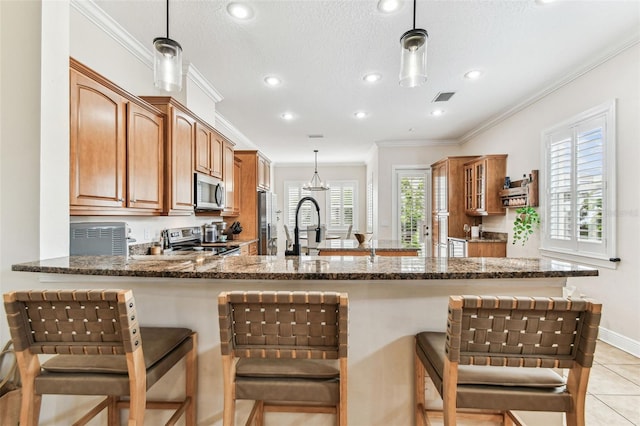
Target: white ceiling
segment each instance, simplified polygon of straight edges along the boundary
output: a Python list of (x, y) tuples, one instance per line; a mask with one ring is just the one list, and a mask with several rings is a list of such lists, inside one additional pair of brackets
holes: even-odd
[[(254, 17), (245, 23), (232, 18), (226, 12), (227, 0), (171, 0), (170, 5), (170, 37), (183, 45), (183, 61), (193, 63), (224, 98), (215, 108), (231, 123), (277, 163), (313, 162), (313, 149), (319, 149), (318, 163), (363, 162), (373, 143), (383, 141), (396, 143), (463, 139), (492, 120), (634, 40), (638, 41), (640, 32), (640, 0), (574, 1), (561, 0), (542, 6), (533, 0), (440, 0), (417, 0), (416, 26), (429, 32), (427, 85), (416, 88), (401, 88), (398, 84), (401, 34), (412, 28), (413, 2), (407, 0), (399, 11), (386, 16), (377, 10), (377, 0), (240, 0), (254, 8)], [(140, 41), (151, 46), (153, 38), (166, 36), (165, 0), (96, 0), (95, 3)], [(284, 82), (279, 88), (266, 87), (262, 79), (267, 75), (278, 75)], [(384, 75), (379, 83), (372, 85), (362, 82), (363, 74), (374, 71)], [(474, 68), (482, 69), (484, 76), (476, 81), (464, 80), (463, 73)], [(441, 91), (456, 91), (449, 102), (436, 104), (431, 101)], [(292, 111), (297, 117), (288, 123), (279, 118), (284, 111)], [(430, 111), (441, 107), (447, 111), (442, 117), (431, 117)], [(353, 117), (357, 110), (367, 111), (369, 116), (362, 121)], [(324, 134), (321, 140), (309, 140), (311, 134)]]

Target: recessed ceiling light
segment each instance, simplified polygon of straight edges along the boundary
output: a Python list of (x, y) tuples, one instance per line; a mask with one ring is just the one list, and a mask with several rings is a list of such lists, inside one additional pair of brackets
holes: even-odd
[(382, 77), (381, 74), (377, 73), (368, 73), (363, 76), (363, 80), (368, 83), (374, 83), (380, 81)]
[(402, 0), (379, 0), (377, 7), (380, 12), (385, 13), (390, 13), (394, 12), (398, 10), (402, 4)]
[(368, 116), (368, 114), (366, 112), (362, 111), (358, 111), (354, 113), (354, 116), (359, 119), (362, 119)]
[(464, 74), (464, 78), (470, 80), (475, 80), (479, 78), (483, 75), (483, 72), (479, 70), (471, 70)]
[(279, 77), (273, 76), (268, 76), (264, 78), (265, 83), (269, 86), (277, 86), (281, 84), (282, 82)]
[(247, 5), (243, 3), (232, 3), (234, 2), (228, 4), (227, 9), (228, 13), (235, 18), (239, 19), (244, 20), (250, 19), (253, 15), (253, 10)]
[(433, 110), (431, 113), (432, 116), (442, 116), (445, 112), (444, 110), (440, 109), (435, 109), (437, 110)]
[(289, 112), (286, 112), (281, 114), (281, 118), (288, 121), (293, 119), (294, 117), (293, 113)]
[(556, 0), (535, 0), (536, 3), (542, 5), (548, 4), (553, 2)]

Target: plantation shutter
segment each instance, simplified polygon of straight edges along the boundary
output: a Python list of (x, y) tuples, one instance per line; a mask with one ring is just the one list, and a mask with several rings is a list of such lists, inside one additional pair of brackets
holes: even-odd
[(329, 228), (333, 230), (346, 230), (349, 225), (354, 225), (355, 201), (356, 182), (330, 182), (330, 187), (328, 199), (329, 223)]
[[(295, 225), (297, 205), (301, 198), (305, 196), (302, 189), (303, 182), (288, 182), (285, 184), (286, 190), (286, 197), (287, 203), (286, 207), (287, 213), (287, 218), (286, 223), (292, 233), (294, 231)], [(312, 204), (307, 202), (302, 205), (299, 214), (299, 229), (306, 229), (306, 226), (311, 225)]]
[(606, 231), (603, 219), (603, 209), (605, 209), (605, 179), (606, 153), (605, 146), (606, 120), (604, 116), (597, 116), (560, 129), (548, 135), (547, 144), (547, 195), (547, 236), (552, 247), (579, 252), (585, 254), (602, 254), (606, 253), (605, 240)]
[(549, 179), (548, 179), (550, 191), (549, 204), (549, 235), (552, 240), (568, 241), (571, 239), (572, 231), (572, 205), (572, 169), (573, 159), (572, 138), (569, 131), (565, 131), (552, 135), (549, 148)]
[(601, 251), (597, 248), (589, 248), (585, 246), (603, 245), (603, 228), (602, 215), (604, 200), (604, 178), (603, 174), (605, 158), (604, 142), (603, 138), (605, 123), (603, 117), (598, 117), (576, 126), (576, 210), (578, 250)]

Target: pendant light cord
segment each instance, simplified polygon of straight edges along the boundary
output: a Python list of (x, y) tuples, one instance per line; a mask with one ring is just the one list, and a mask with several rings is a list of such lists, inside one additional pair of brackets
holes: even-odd
[[(166, 23), (166, 27), (167, 39), (169, 39), (169, 0), (167, 0), (166, 3), (166, 18), (167, 16)], [(415, 25), (415, 5), (414, 7), (414, 27)]]
[(413, 28), (415, 31), (416, 23), (415, 25), (416, 19), (416, 0), (414, 0), (413, 15)]

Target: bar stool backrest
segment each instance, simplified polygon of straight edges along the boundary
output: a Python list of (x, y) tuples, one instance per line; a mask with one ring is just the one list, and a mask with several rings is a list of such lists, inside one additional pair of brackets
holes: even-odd
[(219, 317), (222, 355), (233, 355), (237, 357), (330, 359), (347, 358), (347, 349), (348, 302), (346, 294), (334, 292), (275, 292), (271, 291), (255, 292), (235, 291), (221, 294), (219, 298)]
[(571, 299), (539, 297), (450, 296), (447, 327), (446, 354), (449, 360), (464, 365), (485, 365), (513, 367), (572, 368), (575, 362), (584, 367), (591, 367), (593, 363), (596, 341), (601, 314), (601, 305), (584, 299)]

